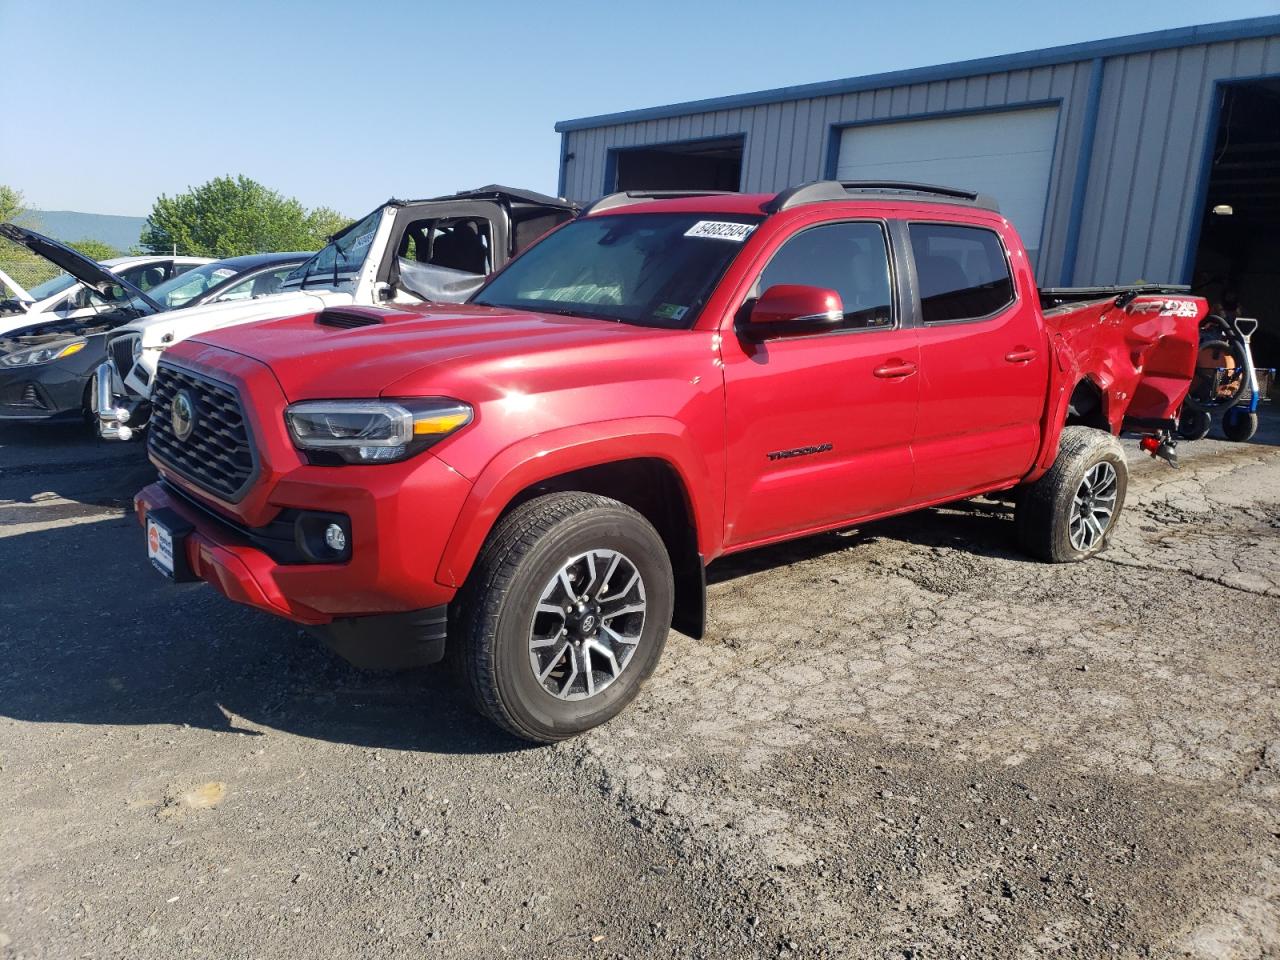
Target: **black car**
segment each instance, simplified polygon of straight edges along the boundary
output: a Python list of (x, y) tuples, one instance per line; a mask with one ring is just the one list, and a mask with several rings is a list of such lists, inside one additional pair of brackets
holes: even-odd
[(249, 255), (203, 264), (143, 292), (109, 270), (60, 243), (11, 224), (0, 224), (0, 235), (30, 248), (88, 285), (110, 297), (115, 305), (94, 315), (70, 319), (53, 318), (0, 336), (0, 421), (27, 421), (72, 420), (91, 415), (94, 375), (107, 356), (107, 334), (115, 328), (143, 316), (204, 304), (233, 300), (275, 292), (286, 275), (312, 255), (304, 252)]

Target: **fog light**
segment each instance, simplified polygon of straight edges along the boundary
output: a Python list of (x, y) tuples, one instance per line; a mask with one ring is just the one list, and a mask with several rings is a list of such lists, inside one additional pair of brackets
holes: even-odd
[(324, 534), (326, 545), (336, 553), (341, 553), (345, 551), (347, 543), (346, 535), (342, 527), (334, 522), (327, 525)]

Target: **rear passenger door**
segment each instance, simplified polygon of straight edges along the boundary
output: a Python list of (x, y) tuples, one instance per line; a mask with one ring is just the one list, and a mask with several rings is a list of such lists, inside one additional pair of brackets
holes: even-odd
[(907, 227), (913, 257), (918, 305), (921, 379), (919, 425), (913, 445), (915, 465), (914, 501), (923, 502), (955, 496), (1022, 476), (1031, 465), (1038, 447), (1048, 379), (1048, 355), (1036, 294), (1021, 246), (1015, 244), (1019, 269), (1015, 271), (1003, 238), (995, 228), (952, 222), (910, 222)]
[(725, 542), (738, 547), (871, 515), (901, 505), (912, 485), (910, 443), (915, 429), (918, 387), (916, 331), (903, 323), (899, 278), (891, 263), (888, 224), (880, 219), (817, 222), (793, 230), (765, 257), (739, 316), (768, 288), (785, 283), (833, 289), (843, 299), (844, 323), (840, 329), (819, 334), (778, 338), (751, 345), (727, 331), (721, 348), (725, 364), (728, 445)]

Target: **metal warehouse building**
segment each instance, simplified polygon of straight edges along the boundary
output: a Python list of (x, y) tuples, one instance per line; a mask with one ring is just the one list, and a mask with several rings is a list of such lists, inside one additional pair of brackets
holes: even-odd
[(992, 194), (1024, 237), (1043, 286), (1111, 284), (1144, 280), (1190, 283), (1216, 303), (1238, 301), (1242, 314), (1263, 318), (1264, 328), (1280, 326), (1280, 15), (1179, 29), (930, 67), (697, 101), (561, 122), (560, 194), (584, 201), (618, 189), (706, 188), (766, 192), (814, 179), (894, 179), (958, 186)]

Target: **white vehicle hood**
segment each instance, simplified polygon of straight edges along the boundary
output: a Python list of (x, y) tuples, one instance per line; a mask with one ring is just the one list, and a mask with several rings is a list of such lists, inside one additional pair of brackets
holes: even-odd
[(111, 337), (140, 333), (143, 349), (164, 348), (198, 334), (241, 324), (320, 311), (327, 306), (349, 304), (354, 300), (349, 292), (328, 290), (312, 290), (281, 293), (249, 300), (205, 305), (176, 310), (140, 319), (116, 329)]

